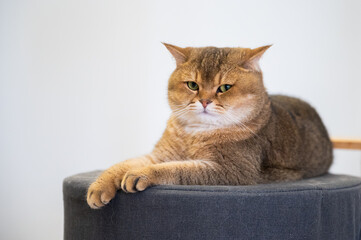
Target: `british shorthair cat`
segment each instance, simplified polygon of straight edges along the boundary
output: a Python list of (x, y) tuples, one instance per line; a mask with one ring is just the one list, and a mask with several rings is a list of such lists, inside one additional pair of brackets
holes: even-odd
[(331, 140), (318, 114), (310, 105), (299, 99), (278, 95), (272, 96), (268, 95), (263, 83), (262, 73), (259, 64), (259, 59), (270, 46), (259, 47), (255, 49), (243, 48), (219, 48), (213, 47), (195, 48), (189, 47), (185, 48), (164, 44), (176, 60), (176, 68), (170, 77), (168, 87), (168, 99), (172, 112), (163, 135), (150, 154), (121, 162), (104, 171), (88, 189), (87, 200), (90, 207), (96, 209), (106, 205), (115, 195), (117, 190), (121, 189), (129, 194), (144, 190), (150, 186), (164, 184), (195, 185), (247, 185), (283, 181), (290, 181), (322, 175), (328, 171), (333, 157)]

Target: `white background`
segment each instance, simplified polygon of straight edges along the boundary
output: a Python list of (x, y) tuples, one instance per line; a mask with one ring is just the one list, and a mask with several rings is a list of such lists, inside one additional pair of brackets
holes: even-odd
[[(229, 46), (256, 47), (274, 43), (261, 61), (265, 83), (270, 93), (281, 93), (300, 97), (314, 105), (318, 110), (332, 136), (361, 137), (361, 70), (361, 1), (314, 0), (300, 1), (279, 0), (249, 1), (143, 1), (43, 0), (0, 0), (0, 221), (0, 239), (61, 239), (63, 228), (62, 181), (67, 176), (81, 172), (106, 168), (119, 161), (148, 152), (160, 137), (170, 112), (166, 99), (167, 80), (176, 64), (160, 41), (183, 46)], [(332, 172), (361, 176), (361, 153), (357, 151), (336, 151)]]

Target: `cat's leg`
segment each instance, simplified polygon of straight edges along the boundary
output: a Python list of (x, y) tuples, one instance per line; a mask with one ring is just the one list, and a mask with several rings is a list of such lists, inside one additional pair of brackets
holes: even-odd
[(121, 185), (122, 191), (133, 193), (144, 190), (148, 187), (154, 185), (159, 185), (163, 184), (168, 185), (174, 184), (185, 185), (215, 185), (226, 184), (225, 180), (218, 175), (219, 171), (219, 165), (211, 161), (199, 160), (188, 160), (186, 161), (175, 161), (156, 164), (142, 168), (128, 171), (124, 177)]
[(88, 204), (91, 208), (96, 209), (101, 207), (107, 204), (110, 200), (114, 198), (117, 190), (120, 189), (122, 179), (127, 172), (131, 169), (136, 169), (144, 167), (155, 163), (154, 158), (150, 155), (145, 155), (145, 156), (137, 158), (127, 160), (114, 165), (108, 169), (103, 172), (97, 179), (94, 183), (92, 183), (88, 189), (87, 196), (87, 200)]

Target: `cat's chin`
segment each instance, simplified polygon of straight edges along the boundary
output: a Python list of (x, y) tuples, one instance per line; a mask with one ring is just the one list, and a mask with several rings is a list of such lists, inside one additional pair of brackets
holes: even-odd
[(192, 119), (188, 119), (188, 120), (184, 126), (185, 131), (189, 133), (200, 132), (212, 131), (220, 129), (229, 127), (229, 123), (228, 125), (227, 123), (222, 121), (217, 114), (215, 114), (207, 112), (201, 112), (203, 113), (199, 113)]
[(184, 130), (188, 133), (195, 133), (204, 132), (213, 131), (222, 128), (221, 126), (209, 124), (189, 124), (184, 127)]
[(181, 124), (187, 133), (192, 133), (207, 132), (232, 127), (236, 125), (241, 125), (246, 120), (250, 113), (250, 109), (241, 109), (237, 111), (227, 112), (229, 113), (221, 113), (215, 112), (211, 110), (204, 110), (199, 109), (198, 111), (187, 112), (187, 113), (177, 117), (182, 124)]

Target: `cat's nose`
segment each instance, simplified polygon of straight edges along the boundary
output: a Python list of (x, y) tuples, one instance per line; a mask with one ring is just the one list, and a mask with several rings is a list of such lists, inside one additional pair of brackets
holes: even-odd
[(212, 103), (212, 101), (208, 99), (201, 99), (199, 100), (204, 108), (206, 108), (208, 104)]

